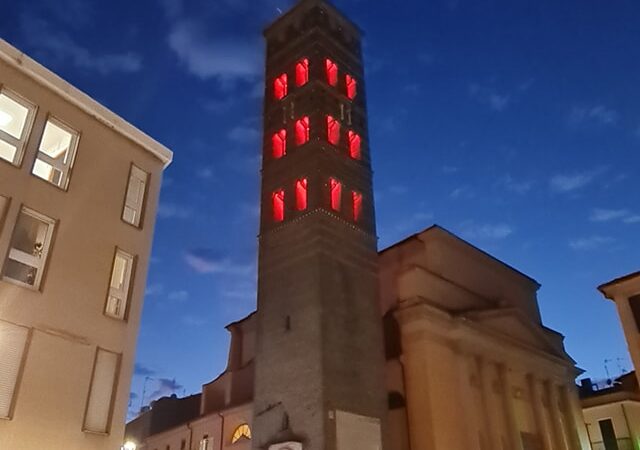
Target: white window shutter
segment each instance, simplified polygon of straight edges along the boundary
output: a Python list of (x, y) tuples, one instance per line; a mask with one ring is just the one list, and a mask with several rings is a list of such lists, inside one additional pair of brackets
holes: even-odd
[(113, 405), (114, 391), (116, 385), (118, 368), (120, 359), (120, 355), (102, 349), (98, 349), (95, 361), (94, 371), (88, 401), (84, 427), (85, 431), (101, 433), (108, 433)]
[(13, 401), (16, 391), (20, 370), (25, 353), (29, 333), (29, 329), (0, 321), (0, 418), (10, 418)]

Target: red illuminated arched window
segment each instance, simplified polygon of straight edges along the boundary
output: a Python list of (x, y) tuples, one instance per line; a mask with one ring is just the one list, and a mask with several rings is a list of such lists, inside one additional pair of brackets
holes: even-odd
[(326, 75), (328, 84), (332, 86), (336, 86), (338, 82), (338, 66), (334, 62), (327, 58), (325, 62), (326, 71)]
[(340, 140), (340, 123), (335, 119), (331, 116), (327, 116), (326, 121), (327, 119), (327, 138), (329, 142), (333, 145), (338, 145)]
[(330, 182), (330, 192), (331, 208), (336, 211), (340, 211), (341, 207), (342, 188), (342, 184), (337, 180), (331, 177)]
[(284, 128), (273, 135), (272, 139), (273, 149), (273, 157), (277, 159), (281, 158), (286, 155), (286, 141), (287, 133)]
[(309, 60), (305, 58), (300, 61), (296, 64), (296, 85), (299, 87), (305, 85), (309, 80)]
[(287, 74), (283, 74), (274, 80), (274, 95), (276, 100), (280, 100), (287, 96), (288, 92), (288, 85)]
[(272, 195), (272, 201), (273, 217), (274, 221), (278, 222), (282, 222), (284, 219), (284, 212), (285, 206), (284, 202), (285, 198), (285, 194), (283, 189), (275, 191)]
[(299, 146), (304, 144), (308, 142), (310, 138), (310, 126), (309, 117), (304, 117), (297, 121), (296, 122), (295, 126), (296, 140), (296, 144)]
[(346, 75), (346, 93), (348, 98), (352, 100), (356, 98), (357, 92), (357, 83), (355, 79), (349, 75)]
[(361, 140), (360, 136), (352, 131), (348, 132), (349, 147), (349, 151), (351, 158), (356, 159), (361, 159)]
[(362, 215), (362, 194), (354, 191), (352, 193), (353, 213), (353, 217), (354, 221), (358, 222), (360, 219)]
[(307, 192), (308, 182), (306, 178), (302, 179), (296, 181), (296, 209), (299, 211), (303, 211), (307, 209), (308, 197), (308, 190)]

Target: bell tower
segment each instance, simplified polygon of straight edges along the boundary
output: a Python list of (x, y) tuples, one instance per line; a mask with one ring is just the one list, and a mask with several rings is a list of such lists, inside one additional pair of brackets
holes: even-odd
[(380, 450), (386, 415), (382, 322), (378, 302), (377, 245), (360, 29), (325, 0), (303, 0), (264, 31), (267, 44), (258, 293), (257, 334), (253, 443), (255, 449), (301, 448), (311, 450)]

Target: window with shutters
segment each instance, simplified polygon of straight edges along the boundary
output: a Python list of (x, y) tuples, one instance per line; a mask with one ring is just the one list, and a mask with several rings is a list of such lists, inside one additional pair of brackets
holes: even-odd
[(299, 211), (303, 211), (307, 209), (308, 192), (307, 194), (308, 180), (305, 178), (296, 181), (296, 209)]
[(342, 184), (337, 180), (331, 177), (330, 182), (330, 202), (331, 208), (335, 211), (340, 211), (341, 207), (342, 195)]
[(301, 60), (296, 64), (296, 85), (299, 87), (303, 86), (308, 83), (309, 79), (309, 59), (305, 58)]
[(122, 218), (125, 222), (137, 227), (141, 227), (142, 215), (143, 215), (149, 174), (132, 164), (131, 166)]
[(288, 92), (288, 78), (286, 73), (281, 75), (274, 80), (274, 96), (276, 100), (280, 100), (287, 96)]
[(22, 327), (2, 321), (0, 321), (0, 418), (5, 419), (11, 419), (16, 399), (20, 377), (27, 351), (30, 331), (28, 328)]
[(14, 165), (20, 165), (25, 144), (32, 126), (36, 108), (31, 104), (17, 95), (3, 88), (0, 92), (0, 159), (4, 160)]
[(340, 141), (340, 123), (336, 119), (331, 116), (326, 116), (327, 126), (327, 136), (328, 142), (334, 145), (338, 145)]
[(64, 190), (67, 190), (74, 161), (79, 137), (78, 133), (55, 119), (49, 118), (45, 126), (44, 132), (41, 140), (37, 157), (32, 170), (32, 174)]
[(349, 75), (346, 75), (345, 79), (346, 87), (346, 93), (347, 97), (351, 100), (354, 100), (357, 94), (357, 84), (356, 79)]
[(102, 349), (98, 348), (95, 357), (92, 377), (87, 402), (83, 431), (99, 433), (109, 433), (110, 429), (116, 388), (117, 388), (118, 376), (121, 355)]
[(272, 139), (272, 143), (273, 157), (277, 159), (281, 158), (286, 155), (286, 145), (287, 133), (284, 128), (273, 135)]
[(7, 280), (25, 287), (36, 289), (40, 287), (50, 248), (55, 224), (54, 220), (23, 206), (17, 220), (13, 233), (7, 258), (3, 270), (3, 279)]
[(117, 248), (114, 258), (108, 296), (105, 311), (105, 315), (116, 319), (125, 320), (128, 309), (128, 302), (131, 284), (135, 258), (131, 255)]
[(284, 221), (285, 197), (285, 193), (283, 189), (275, 191), (272, 195), (272, 204), (273, 220), (276, 222), (280, 222)]
[(362, 198), (363, 198), (361, 193), (354, 191), (352, 193), (353, 221), (357, 222), (361, 219), (362, 213)]
[(296, 121), (295, 125), (296, 141), (296, 145), (300, 146), (305, 144), (305, 143), (309, 142), (310, 138), (310, 122), (309, 117), (304, 117)]
[(338, 67), (331, 59), (325, 59), (325, 67), (327, 82), (330, 86), (337, 86), (338, 80)]
[(348, 134), (349, 147), (349, 151), (350, 157), (357, 160), (361, 159), (361, 140), (360, 136), (352, 131), (349, 131)]

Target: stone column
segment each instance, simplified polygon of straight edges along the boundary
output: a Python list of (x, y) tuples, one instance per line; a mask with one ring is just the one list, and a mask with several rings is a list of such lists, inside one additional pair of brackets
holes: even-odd
[(566, 421), (569, 434), (568, 438), (569, 444), (572, 450), (580, 450), (589, 449), (590, 445), (586, 431), (586, 427), (582, 410), (579, 404), (577, 394), (574, 387), (564, 385), (561, 389), (561, 395), (564, 407)]
[(502, 385), (503, 408), (505, 414), (511, 448), (513, 450), (524, 450), (520, 431), (513, 401), (512, 385), (511, 384), (507, 366), (504, 364), (500, 364), (499, 367), (500, 378)]
[(569, 450), (566, 445), (566, 441), (564, 429), (562, 423), (562, 419), (560, 415), (560, 405), (558, 395), (558, 388), (552, 381), (547, 381), (545, 384), (545, 389), (547, 393), (549, 401), (549, 409), (554, 440), (554, 450)]
[(542, 386), (540, 381), (532, 373), (527, 376), (529, 387), (531, 405), (535, 419), (536, 427), (542, 447), (540, 448), (543, 450), (554, 450), (551, 437), (545, 417), (544, 405), (542, 399)]
[(484, 358), (478, 357), (476, 361), (478, 368), (480, 382), (481, 396), (483, 405), (484, 417), (484, 422), (491, 449), (500, 449), (501, 445), (500, 438), (497, 430), (495, 417), (493, 416), (493, 412), (490, 406), (490, 403), (493, 390), (493, 386), (490, 374), (490, 362)]

